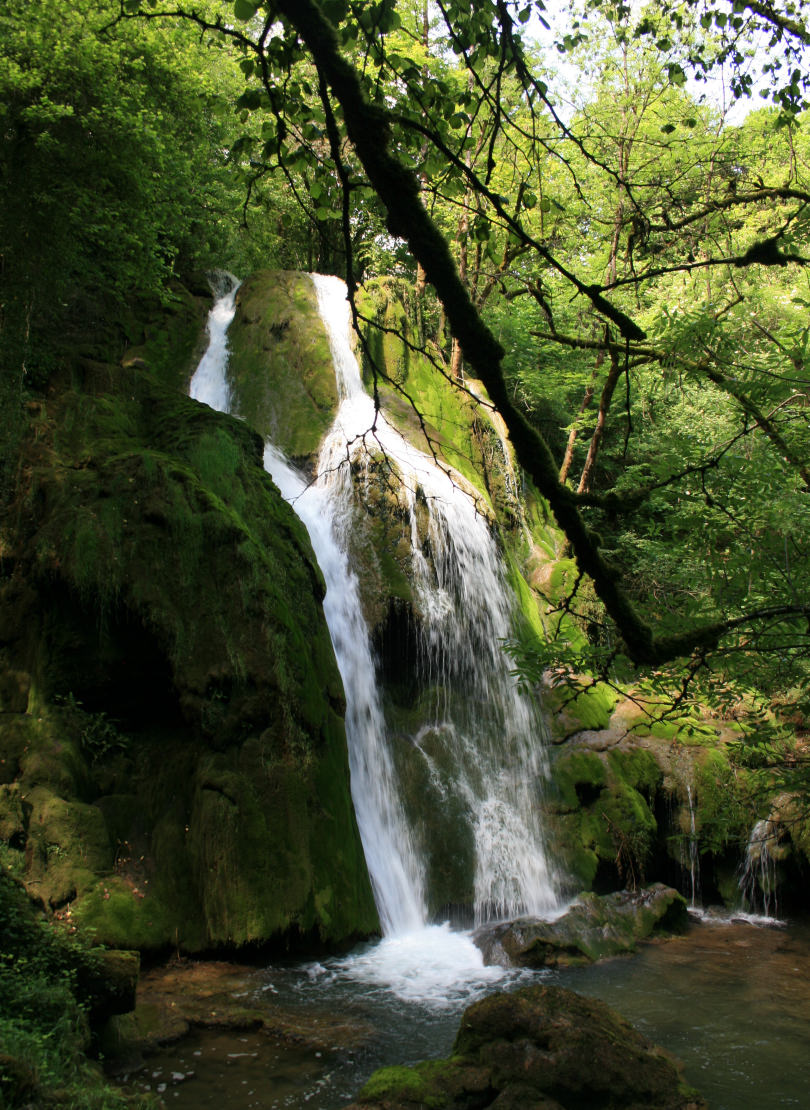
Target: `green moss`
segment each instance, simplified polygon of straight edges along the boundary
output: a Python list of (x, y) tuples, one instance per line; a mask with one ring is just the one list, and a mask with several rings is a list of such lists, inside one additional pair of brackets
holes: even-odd
[(173, 282), (160, 303), (145, 304), (141, 302), (130, 307), (130, 318), (124, 322), (132, 345), (121, 360), (123, 365), (147, 368), (172, 390), (185, 392), (190, 377), (204, 347), (203, 330), (207, 313), (211, 304), (211, 296), (195, 294), (179, 282)]
[(596, 731), (608, 728), (613, 710), (619, 698), (617, 691), (604, 683), (597, 682), (577, 691), (566, 685), (551, 688), (544, 696), (545, 703), (551, 713), (555, 715), (555, 733), (569, 736), (583, 730)]
[(412, 1103), (430, 1110), (441, 1110), (445, 1107), (462, 1104), (456, 1096), (465, 1094), (469, 1086), (476, 1087), (475, 1083), (467, 1084), (462, 1060), (458, 1057), (445, 1060), (432, 1060), (422, 1062), (413, 1067), (397, 1066), (382, 1068), (375, 1072), (358, 1094), (358, 1101), (365, 1103)]
[(558, 756), (552, 767), (552, 780), (556, 794), (551, 803), (559, 833), (560, 849), (569, 871), (587, 887), (593, 882), (600, 864), (617, 868), (621, 879), (634, 886), (643, 879), (646, 863), (652, 851), (658, 831), (653, 811), (655, 795), (661, 784), (662, 774), (652, 754), (643, 750), (596, 752), (585, 749), (575, 749)]
[(662, 772), (652, 752), (643, 748), (631, 748), (608, 752), (607, 760), (612, 772), (630, 786), (650, 797), (660, 788), (662, 780)]
[(580, 795), (593, 796), (607, 784), (607, 769), (604, 759), (597, 753), (582, 749), (574, 749), (554, 762), (552, 769), (552, 782), (558, 795), (558, 805), (565, 809), (574, 810), (580, 807)]
[(44, 787), (39, 786), (26, 791), (26, 802), (29, 807), (27, 847), (29, 858), (26, 879), (51, 906), (59, 906), (73, 899), (93, 884), (95, 873), (111, 869), (112, 853), (106, 826), (102, 813), (98, 808), (72, 799), (68, 801)]
[(314, 287), (308, 275), (281, 271), (262, 271), (249, 277), (239, 290), (237, 313), (227, 335), (231, 352), (229, 370), (235, 408), (265, 439), (269, 439), (292, 458), (301, 459), (315, 454), (323, 436), (331, 424), (337, 405), (337, 391), (329, 342), (318, 312)]
[(513, 553), (508, 551), (506, 555), (507, 570), (509, 583), (517, 600), (518, 610), (526, 626), (532, 634), (543, 640), (546, 636), (546, 628), (538, 606), (536, 597), (523, 575), (515, 557)]
[(13, 616), (22, 633), (14, 647), (41, 705), (38, 718), (8, 713), (2, 741), (6, 780), (32, 795), (35, 820), (9, 832), (26, 845), (25, 880), (38, 884), (54, 905), (70, 899), (75, 918), (108, 943), (198, 951), (212, 946), (308, 940), (336, 944), (377, 929), (377, 919), (349, 793), (342, 686), (320, 604), (325, 589), (304, 529), (261, 467), (262, 442), (245, 424), (167, 391), (148, 373), (111, 368), (102, 392), (98, 373), (91, 393), (69, 390), (54, 401), (46, 423), (36, 428), (37, 448), (19, 497), (21, 530), (8, 539), (27, 582), (25, 617)]
[[(432, 347), (427, 354), (416, 349), (418, 331), (413, 311), (408, 305), (408, 291), (404, 284), (389, 278), (381, 278), (366, 284), (358, 298), (360, 313), (374, 322), (364, 327), (363, 375), (368, 387), (375, 383), (387, 416), (406, 438), (422, 451), (431, 451), (460, 473), (480, 491), (484, 502), (498, 510), (505, 521), (515, 510), (515, 503), (507, 488), (511, 467), (506, 465), (500, 438), (485, 407), (479, 403), (472, 391), (458, 388), (450, 380), (439, 351)], [(484, 398), (486, 393), (480, 383), (467, 383)]]
[[(181, 937), (176, 906), (150, 893), (145, 896), (141, 890), (135, 891), (129, 883), (117, 876), (111, 875), (105, 880), (97, 881), (92, 890), (84, 894), (72, 910), (72, 919), (95, 941), (110, 947), (130, 947), (143, 951), (159, 950), (175, 939), (179, 941)], [(184, 931), (187, 935), (191, 930), (187, 924)], [(204, 936), (200, 929), (197, 935)]]
[(733, 765), (724, 749), (716, 748), (706, 752), (699, 764), (694, 783), (696, 812), (695, 818), (702, 851), (721, 852), (730, 846), (734, 847), (736, 855), (745, 845), (752, 822), (751, 798), (754, 793), (750, 773)]

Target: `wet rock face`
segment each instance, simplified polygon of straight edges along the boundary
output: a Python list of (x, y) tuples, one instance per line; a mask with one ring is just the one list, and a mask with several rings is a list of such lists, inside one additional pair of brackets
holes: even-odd
[(532, 986), (513, 993), (495, 993), (465, 1010), (450, 1059), (423, 1063), (413, 1068), (384, 1068), (373, 1076), (360, 1093), (353, 1109), (383, 1105), (388, 1110), (411, 1110), (418, 1106), (474, 1110), (497, 1106), (498, 1110), (582, 1110), (700, 1110), (707, 1105), (697, 1093), (684, 1085), (677, 1062), (645, 1038), (605, 1004), (554, 986)]
[(603, 958), (633, 951), (638, 942), (652, 935), (683, 931), (687, 923), (687, 908), (685, 900), (678, 892), (661, 884), (656, 884), (636, 892), (622, 891), (601, 897), (591, 893), (584, 893), (565, 914), (553, 922), (528, 917), (483, 927), (474, 936), (484, 955), (485, 963), (524, 967), (565, 966), (592, 962)]

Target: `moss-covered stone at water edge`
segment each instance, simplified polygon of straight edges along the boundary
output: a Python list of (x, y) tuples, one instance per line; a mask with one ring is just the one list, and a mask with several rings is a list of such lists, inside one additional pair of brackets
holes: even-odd
[(534, 985), (511, 993), (495, 993), (470, 1006), (462, 1017), (452, 1054), (448, 1059), (421, 1062), (411, 1067), (383, 1068), (372, 1076), (348, 1110), (367, 1110), (378, 1106), (389, 1110), (482, 1110), (487, 1107), (509, 1110), (582, 1110), (593, 1107), (602, 1110), (705, 1110), (706, 1102), (684, 1083), (678, 1063), (634, 1030), (621, 1016), (601, 1002), (555, 986)]

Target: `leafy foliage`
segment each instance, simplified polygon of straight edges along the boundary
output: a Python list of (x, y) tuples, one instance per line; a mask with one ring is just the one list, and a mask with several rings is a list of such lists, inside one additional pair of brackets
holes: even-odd
[(103, 1110), (126, 1106), (147, 1107), (149, 1100), (129, 1100), (105, 1084), (99, 1070), (88, 1062), (85, 1052), (90, 1043), (90, 1032), (79, 983), (80, 971), (93, 964), (94, 954), (87, 946), (57, 926), (47, 924), (34, 911), (24, 891), (7, 874), (0, 872), (0, 1070), (0, 1096), (3, 1106), (11, 1108), (55, 1103), (59, 1106)]

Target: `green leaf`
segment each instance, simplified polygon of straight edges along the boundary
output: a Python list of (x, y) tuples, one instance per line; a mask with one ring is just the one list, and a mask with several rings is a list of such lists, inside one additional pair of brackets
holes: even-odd
[(234, 12), (235, 18), (241, 21), (248, 21), (255, 15), (260, 5), (249, 0), (235, 0), (234, 5)]
[(669, 123), (662, 125), (660, 129), (662, 133), (666, 134), (670, 134), (676, 130), (675, 125)]

